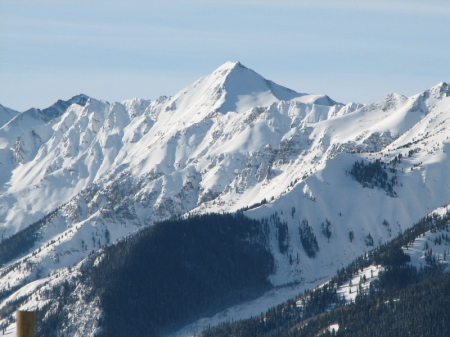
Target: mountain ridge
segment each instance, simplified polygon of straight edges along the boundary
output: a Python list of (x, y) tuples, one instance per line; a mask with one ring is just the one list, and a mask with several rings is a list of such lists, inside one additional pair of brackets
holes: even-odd
[[(243, 212), (250, 218), (268, 222), (270, 250), (277, 267), (269, 279), (273, 286), (280, 287), (275, 300), (279, 303), (295, 292), (333, 276), (333, 271), (345, 265), (371, 247), (384, 243), (438, 207), (450, 203), (450, 180), (444, 172), (449, 163), (447, 157), (450, 104), (448, 84), (443, 82), (422, 93), (409, 97), (392, 94), (379, 102), (368, 105), (337, 103), (323, 95), (300, 94), (267, 80), (239, 63), (229, 62), (171, 97), (162, 97), (153, 101), (137, 99), (111, 103), (81, 95), (55, 104), (44, 121), (35, 109), (0, 128), (0, 137), (6, 145), (0, 149), (0, 164), (5, 173), (1, 178), (0, 211), (0, 227), (2, 243), (16, 234), (18, 239), (30, 224), (37, 224), (32, 247), (6, 262), (0, 270), (0, 287), (5, 293), (0, 308), (13, 300), (22, 308), (41, 307), (47, 303), (34, 300), (38, 288), (47, 288), (56, 283), (55, 276), (59, 274), (68, 282), (79, 274), (82, 263), (90, 254), (102, 251), (103, 247), (159, 221), (198, 214)], [(361, 163), (364, 175), (378, 172), (366, 180), (351, 173), (355, 163)], [(317, 247), (313, 258), (305, 251), (304, 242), (312, 242), (315, 237)], [(101, 315), (101, 306), (95, 302), (84, 303), (96, 316)], [(9, 320), (7, 316), (0, 319), (2, 325)], [(34, 112), (36, 117), (24, 118)], [(288, 285), (298, 285), (288, 291)]]

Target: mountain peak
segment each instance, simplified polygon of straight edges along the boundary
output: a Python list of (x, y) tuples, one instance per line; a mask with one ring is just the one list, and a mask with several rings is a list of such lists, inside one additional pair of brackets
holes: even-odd
[(166, 110), (174, 110), (183, 111), (184, 118), (189, 118), (193, 116), (197, 118), (203, 118), (208, 115), (213, 111), (219, 112), (224, 114), (233, 111), (240, 113), (244, 112), (256, 106), (268, 106), (280, 101), (289, 101), (294, 100), (302, 103), (324, 105), (331, 106), (337, 103), (323, 95), (311, 95), (294, 91), (265, 78), (251, 69), (246, 67), (239, 62), (232, 62), (228, 61), (222, 65), (210, 74), (200, 79), (171, 98), (166, 104)]
[(5, 107), (4, 106), (0, 104), (0, 128), (12, 119), (19, 114), (19, 112), (9, 108)]
[(441, 99), (445, 97), (449, 97), (450, 95), (450, 85), (445, 82), (440, 82), (429, 90), (432, 95), (433, 93), (435, 97)]
[(288, 101), (301, 96), (305, 95), (275, 83), (265, 78), (251, 69), (244, 66), (239, 62), (228, 62), (218, 69), (223, 69), (224, 80), (223, 87), (226, 92), (226, 100), (221, 107), (222, 112), (234, 110), (240, 112), (247, 110), (254, 106), (267, 106), (277, 101), (282, 100)]
[(261, 78), (265, 80), (263, 77), (251, 69), (246, 67), (239, 62), (234, 62), (228, 61), (219, 67), (211, 74), (206, 77), (214, 77), (223, 84), (230, 76), (245, 77), (249, 76), (254, 78), (257, 77)]
[(69, 106), (73, 104), (78, 104), (82, 106), (86, 105), (87, 101), (89, 100), (89, 96), (88, 96), (84, 94), (81, 94), (74, 96), (68, 100), (67, 101), (59, 100), (49, 107), (44, 109), (41, 111), (44, 117), (45, 121), (50, 121), (50, 120), (60, 116), (64, 113)]
[(236, 68), (242, 67), (243, 68), (248, 69), (248, 68), (244, 66), (238, 61), (236, 62), (228, 61), (226, 62), (214, 71), (214, 73), (223, 71), (232, 70)]

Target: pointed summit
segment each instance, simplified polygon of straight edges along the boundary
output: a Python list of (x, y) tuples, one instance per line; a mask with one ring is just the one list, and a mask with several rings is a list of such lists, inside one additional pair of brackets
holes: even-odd
[(89, 98), (88, 96), (83, 94), (80, 94), (73, 97), (66, 101), (60, 100), (59, 100), (49, 107), (42, 110), (41, 111), (45, 121), (49, 121), (62, 115), (70, 105), (75, 104), (81, 105), (82, 106), (86, 105), (87, 102)]
[(227, 62), (216, 70), (212, 75), (219, 76), (223, 78), (223, 87), (226, 92), (226, 99), (220, 108), (220, 112), (235, 111), (241, 112), (249, 109), (254, 106), (267, 106), (279, 100), (291, 100), (305, 95), (279, 85), (271, 81), (266, 79), (254, 71), (244, 66), (239, 62)]
[(336, 104), (334, 101), (322, 95), (311, 95), (300, 93), (279, 85), (271, 81), (266, 79), (254, 71), (246, 67), (239, 62), (226, 62), (209, 75), (200, 79), (171, 98), (167, 103), (166, 110), (183, 110), (184, 119), (194, 115), (206, 116), (213, 111), (224, 113), (231, 111), (242, 113), (255, 106), (269, 106), (275, 102), (295, 100), (305, 103), (312, 103), (324, 105), (332, 105)]
[(19, 112), (9, 108), (5, 107), (4, 106), (0, 104), (0, 128), (12, 119), (19, 114)]
[(227, 61), (213, 72), (214, 73), (224, 71), (231, 70), (235, 68), (240, 67), (248, 69), (244, 66), (238, 61), (238, 62)]
[(450, 85), (445, 82), (441, 82), (429, 89), (430, 94), (439, 99), (445, 98), (446, 97), (450, 97)]

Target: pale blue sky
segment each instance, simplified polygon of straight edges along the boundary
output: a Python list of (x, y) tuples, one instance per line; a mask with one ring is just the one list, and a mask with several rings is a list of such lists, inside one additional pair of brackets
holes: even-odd
[(161, 95), (173, 95), (199, 78), (208, 74), (227, 61), (238, 61), (269, 79), (300, 92), (326, 94), (343, 103), (352, 101), (370, 103), (383, 99), (390, 91), (410, 95), (421, 92), (442, 81), (450, 82), (450, 0), (413, 1), (318, 1), (172, 1), (104, 1), (60, 0), (48, 1), (0, 0), (0, 104), (21, 111), (32, 107), (45, 108), (60, 98), (67, 99), (79, 93), (110, 101), (119, 101), (135, 97), (154, 99)]

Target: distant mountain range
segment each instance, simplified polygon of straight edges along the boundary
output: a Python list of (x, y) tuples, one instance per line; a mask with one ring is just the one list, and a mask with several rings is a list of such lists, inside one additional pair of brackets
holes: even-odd
[[(80, 94), (66, 101), (60, 100), (47, 109), (19, 112), (0, 106), (0, 323), (6, 334), (14, 331), (14, 311), (18, 309), (36, 309), (42, 323), (37, 332), (47, 336), (112, 336), (112, 332), (132, 330), (130, 320), (116, 318), (118, 312), (133, 312), (114, 300), (112, 285), (128, 284), (129, 300), (138, 303), (145, 298), (132, 293), (133, 285), (151, 301), (155, 288), (190, 303), (176, 304), (170, 296), (158, 297), (161, 312), (152, 318), (136, 313), (133, 325), (139, 325), (142, 335), (188, 336), (220, 323), (255, 316), (328, 280), (357, 258), (403, 234), (431, 212), (446, 213), (445, 206), (450, 203), (449, 147), (450, 121), (450, 85), (441, 83), (422, 93), (409, 97), (393, 94), (374, 104), (339, 103), (325, 95), (298, 93), (266, 79), (238, 62), (227, 62), (211, 74), (198, 80), (172, 97), (161, 97), (155, 100), (134, 99), (111, 103)], [(417, 267), (444, 252), (419, 248), (409, 263)], [(230, 248), (229, 252), (220, 245), (220, 232)], [(159, 264), (147, 264), (148, 259), (166, 261)], [(205, 244), (208, 237), (218, 241), (213, 245)], [(261, 269), (249, 268), (260, 260)], [(179, 292), (173, 289), (187, 283)], [(144, 312), (157, 312), (144, 306)]]

